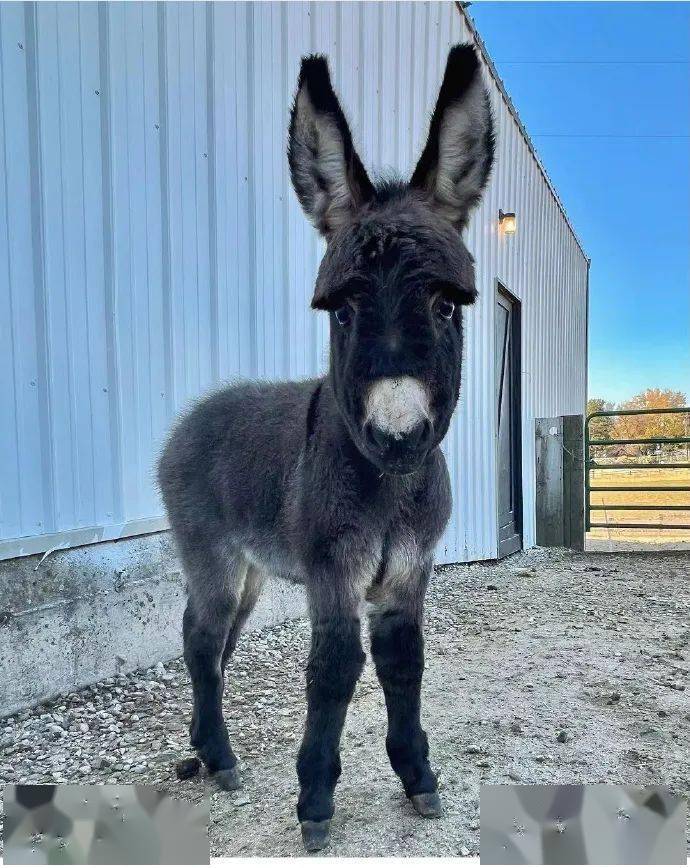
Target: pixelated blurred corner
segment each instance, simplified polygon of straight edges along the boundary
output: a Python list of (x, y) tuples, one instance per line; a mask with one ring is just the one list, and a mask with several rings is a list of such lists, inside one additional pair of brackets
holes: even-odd
[(209, 803), (207, 798), (193, 804), (172, 798), (150, 786), (126, 785), (7, 785), (4, 792), (5, 831), (4, 838), (4, 864), (208, 864), (210, 856), (208, 835)]

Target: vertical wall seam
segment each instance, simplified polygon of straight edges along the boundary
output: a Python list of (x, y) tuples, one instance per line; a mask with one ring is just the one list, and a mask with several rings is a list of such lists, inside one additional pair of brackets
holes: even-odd
[[(13, 371), (16, 372), (17, 359), (15, 333), (15, 314), (12, 294), (10, 232), (9, 202), (5, 202), (5, 230), (7, 253), (7, 275), (9, 318), (9, 333)], [(21, 488), (21, 473), (19, 447), (20, 440), (19, 427), (19, 406), (16, 373), (12, 378), (12, 391), (14, 431), (14, 440), (17, 448), (15, 453), (16, 487), (18, 500), (17, 525), (19, 529), (23, 530), (23, 500)], [(2, 110), (3, 142), (2, 159), (3, 176), (7, 179), (7, 121), (5, 109), (5, 78), (4, 73), (0, 77), (0, 106)], [(4, 68), (4, 36), (2, 30), (2, 15), (0, 10), (0, 73)], [(30, 87), (28, 64), (28, 56), (25, 61), (26, 65), (27, 87)], [(36, 268), (34, 262), (34, 292), (38, 285)], [(27, 52), (33, 49), (32, 41), (26, 38)], [(28, 34), (27, 19), (28, 3), (25, 7), (25, 29)], [(2, 524), (2, 498), (0, 498), (0, 528)], [(30, 116), (30, 104), (27, 109)], [(45, 450), (41, 449), (42, 457)], [(45, 499), (43, 491), (41, 496)]]
[(375, 7), (377, 13), (378, 43), (378, 82), (376, 95), (378, 104), (378, 111), (377, 160), (377, 167), (379, 170), (383, 169), (383, 114), (389, 107), (382, 106), (381, 101), (383, 89), (383, 31), (384, 27), (383, 16), (383, 3), (377, 3)]
[[(286, 152), (284, 146), (281, 150), (281, 185), (282, 189), (281, 200), (281, 208), (283, 227), (282, 237), (283, 251), (283, 294), (287, 302), (283, 318), (284, 369), (289, 377), (292, 377), (291, 360), (292, 356), (291, 351), (292, 339), (290, 325), (290, 267), (289, 222), (289, 209), (288, 198), (290, 194), (290, 181), (288, 177)], [(281, 37), (281, 94), (286, 95), (288, 99), (285, 105), (289, 105), (288, 59), (287, 34), (288, 29), (286, 4), (280, 3)], [(284, 135), (279, 139), (281, 143), (285, 141), (284, 136), (287, 129), (287, 119), (284, 105), (282, 113), (282, 120), (281, 131)], [(343, 7), (339, 6), (339, 17)]]
[(98, 8), (99, 67), (101, 106), (101, 155), (104, 255), (103, 259), (106, 319), (106, 334), (109, 418), (113, 468), (113, 521), (121, 521), (125, 519), (123, 500), (123, 485), (120, 400), (120, 385), (115, 313), (114, 250), (113, 221), (113, 202), (111, 110), (109, 31), (109, 11), (107, 2), (100, 0)]
[(35, 3), (27, 3), (24, 8), (27, 37), (27, 91), (29, 100), (28, 113), (28, 128), (30, 155), (31, 211), (36, 335), (39, 399), (39, 414), (41, 426), (41, 457), (45, 514), (40, 522), (44, 532), (57, 530), (54, 454), (52, 445), (53, 417), (49, 377), (50, 365), (50, 350), (48, 338), (45, 263), (44, 185), (40, 155), (41, 142), (39, 81), (38, 72), (38, 38), (36, 16), (37, 8)]
[[(151, 283), (149, 233), (149, 182), (150, 170), (146, 140), (148, 132), (147, 100), (146, 96), (148, 83), (146, 79), (146, 53), (144, 4), (140, 8), (141, 15), (140, 20), (140, 51), (143, 85), (141, 97), (142, 109), (142, 115), (144, 126), (142, 143), (143, 147), (144, 193), (143, 199), (144, 205), (144, 225), (146, 229), (145, 250), (146, 297), (146, 347), (150, 356), (152, 347), (151, 318), (152, 307), (151, 302)], [(148, 363), (147, 367), (148, 385), (148, 398), (147, 402), (149, 431), (152, 437), (155, 429), (154, 420), (154, 373), (152, 365)], [(140, 444), (140, 451), (144, 452)], [(152, 469), (148, 468), (148, 474)]]
[(211, 363), (214, 382), (219, 381), (219, 356), (220, 340), (219, 305), (218, 257), (217, 230), (218, 226), (217, 215), (217, 191), (216, 184), (217, 172), (216, 162), (217, 158), (216, 137), (216, 80), (214, 38), (215, 16), (214, 3), (207, 0), (206, 9), (207, 111), (208, 192), (210, 297), (211, 305), (210, 309), (212, 341), (211, 350)]
[(415, 46), (416, 20), (416, 2), (411, 2), (410, 40), (409, 87), (410, 110), (409, 147), (409, 166), (410, 172), (414, 172), (415, 146), (415, 137), (414, 126), (416, 114), (416, 103), (415, 96), (416, 90), (414, 84), (414, 75), (416, 60)]
[(401, 172), (400, 145), (400, 119), (401, 115), (400, 106), (400, 75), (401, 69), (400, 46), (400, 4), (396, 4), (394, 8), (395, 10), (395, 26), (394, 43), (395, 47), (394, 58), (394, 66), (395, 70), (394, 79), (394, 102), (396, 114), (395, 132), (394, 139), (394, 155), (395, 169)]
[(174, 406), (174, 394), (172, 352), (172, 306), (171, 265), (169, 163), (168, 92), (166, 3), (157, 3), (158, 59), (158, 74), (159, 78), (158, 97), (159, 164), (160, 174), (161, 209), (162, 296), (164, 329), (164, 373), (166, 417), (172, 419)]
[[(335, 10), (335, 42), (334, 44), (336, 56), (336, 76), (339, 92), (342, 92), (343, 73), (342, 42), (342, 17), (343, 3), (337, 3)], [(347, 106), (342, 107), (347, 111)]]
[[(178, 217), (180, 261), (181, 309), (180, 313), (182, 346), (174, 347), (174, 351), (180, 353), (184, 359), (184, 374), (183, 393), (186, 398), (189, 394), (189, 363), (191, 354), (187, 349), (188, 325), (186, 294), (185, 290), (187, 276), (185, 272), (185, 243), (186, 227), (182, 212), (182, 206)], [(182, 201), (182, 173), (184, 142), (182, 99), (182, 63), (180, 31), (180, 11), (178, 5), (175, 20), (176, 29), (175, 40), (178, 84), (177, 91), (177, 103), (175, 107), (175, 114), (179, 145), (179, 156), (180, 170), (177, 180), (180, 196), (180, 205)]]
[[(269, 321), (272, 325), (271, 329), (273, 340), (272, 365), (270, 376), (275, 377), (278, 361), (279, 342), (282, 343), (284, 324), (278, 329), (276, 322), (278, 311), (282, 309), (282, 298), (278, 303), (278, 295), (281, 291), (278, 274), (282, 275), (282, 271), (274, 260), (272, 271), (273, 277), (273, 285), (271, 289), (272, 309)], [(275, 172), (275, 149), (270, 163), (271, 193), (271, 226), (272, 244), (275, 250), (279, 250), (279, 235), (282, 243), (282, 236), (281, 227), (275, 225), (279, 210), (276, 206), (275, 199), (275, 191), (277, 180)], [(275, 39), (276, 17), (280, 20), (279, 8), (271, 3), (270, 20), (270, 43), (273, 49)], [(271, 91), (271, 109), (267, 116), (272, 118), (276, 116), (276, 101), (282, 92), (273, 87)], [(279, 53), (276, 66), (282, 76), (282, 66)], [(276, 144), (273, 139), (273, 150)]]
[(361, 140), (365, 128), (364, 119), (364, 78), (363, 74), (364, 60), (365, 55), (364, 50), (364, 13), (365, 7), (364, 3), (356, 3), (358, 26), (358, 41), (359, 73), (357, 84), (357, 94), (359, 118), (360, 148), (363, 143)]
[[(126, 18), (128, 13), (124, 10), (123, 18), (124, 42), (124, 62), (125, 98), (124, 127), (126, 143), (127, 209), (127, 233), (129, 241), (128, 260), (129, 287), (136, 286), (136, 278), (132, 279), (132, 275), (136, 273), (132, 245), (132, 215), (133, 211), (131, 165), (130, 108), (132, 100), (132, 90), (130, 86), (129, 37)], [(142, 418), (140, 412), (140, 397), (142, 390), (142, 384), (136, 375), (139, 369), (139, 348), (136, 338), (137, 324), (135, 320), (135, 306), (132, 302), (136, 295), (129, 299), (129, 332), (131, 343), (133, 380), (132, 385), (135, 395), (133, 403), (134, 411), (132, 420), (135, 436), (131, 439), (137, 446), (133, 460), (137, 468), (134, 484), (136, 491), (136, 513), (139, 514), (142, 500), (142, 477), (143, 473), (142, 458), (140, 451)], [(125, 402), (125, 395), (120, 395), (122, 407)]]
[[(86, 146), (84, 124), (84, 100), (85, 94), (81, 34), (81, 6), (77, 5), (77, 16), (78, 74), (80, 92), (79, 108), (81, 141), (81, 173), (82, 195), (81, 200), (82, 222), (86, 232), (86, 172), (84, 156)], [(86, 240), (84, 236), (82, 250), (82, 255), (85, 284), (82, 288), (84, 297), (84, 308), (87, 336), (85, 349), (88, 361), (87, 370), (87, 381), (88, 385), (87, 394), (90, 421), (94, 417), (92, 396), (93, 392), (91, 345), (89, 338), (92, 332), (93, 326), (90, 320), (90, 310), (87, 297), (88, 291), (87, 273), (88, 274)], [(97, 491), (96, 480), (97, 470), (96, 447), (93, 426), (91, 422), (90, 440), (91, 464), (91, 489), (92, 507), (91, 524), (97, 520)]]
[[(233, 124), (232, 128), (235, 132), (235, 159), (239, 162), (239, 146), (236, 141), (239, 137), (239, 98), (237, 50), (232, 52), (232, 80), (235, 84), (235, 90), (233, 102)], [(241, 322), (240, 264), (239, 256), (234, 256), (234, 288), (236, 324)], [(238, 170), (236, 174), (237, 182), (237, 188), (234, 200), (234, 219), (235, 239), (239, 240), (240, 214), (240, 197), (239, 190), (244, 176)], [(238, 345), (237, 364), (238, 370), (242, 370), (243, 360), (247, 355), (243, 352), (245, 336), (242, 329), (235, 329), (235, 337)], [(230, 183), (226, 181), (225, 193), (226, 201), (226, 213), (230, 187)], [(238, 19), (237, 5), (233, 10), (234, 22), (236, 26)], [(250, 180), (248, 176), (244, 178), (248, 197)], [(234, 48), (240, 38), (236, 29), (233, 35), (235, 42)], [(227, 89), (227, 79), (224, 79), (224, 94)], [(231, 257), (226, 256), (226, 271)], [(232, 334), (229, 327), (228, 335)], [(226, 118), (226, 132), (227, 130), (227, 116)], [(226, 249), (227, 247), (227, 234), (226, 236)]]
[(252, 377), (256, 377), (258, 373), (257, 328), (256, 320), (257, 310), (256, 251), (256, 185), (254, 155), (254, 41), (254, 2), (247, 2), (247, 115), (248, 159), (248, 220), (249, 232), (248, 255), (249, 259), (250, 327), (251, 366)]
[(191, 3), (191, 25), (192, 29), (191, 46), (192, 56), (191, 60), (192, 80), (192, 91), (194, 102), (192, 109), (193, 140), (193, 159), (192, 163), (194, 183), (195, 213), (194, 226), (194, 248), (196, 253), (194, 274), (196, 289), (196, 334), (197, 338), (196, 355), (196, 380), (200, 387), (202, 376), (202, 347), (199, 339), (201, 332), (201, 292), (199, 268), (200, 257), (198, 204), (199, 192), (198, 161), (200, 157), (197, 148), (197, 108), (196, 104), (197, 84), (196, 29), (197, 25), (196, 16), (196, 4)]
[[(67, 262), (64, 253), (67, 248), (65, 233), (65, 200), (64, 179), (62, 175), (62, 166), (64, 161), (63, 138), (63, 94), (60, 44), (59, 7), (55, 6), (57, 23), (55, 37), (57, 65), (57, 88), (58, 110), (57, 151), (59, 155), (60, 173), (60, 234), (62, 245), (62, 273), (64, 309), (64, 334), (67, 351), (66, 378), (67, 402), (70, 409), (68, 416), (68, 423), (70, 443), (70, 452), (72, 463), (72, 495), (71, 510), (73, 515), (77, 511), (78, 495), (80, 488), (80, 470), (74, 422), (74, 379), (72, 367), (72, 333), (69, 312)], [(57, 515), (58, 525), (64, 521), (64, 516)], [(54, 443), (52, 447), (56, 448), (58, 444)]]
[[(426, 103), (428, 86), (428, 69), (429, 53), (428, 49), (429, 29), (430, 5), (427, 1), (424, 5), (424, 7), (426, 13), (424, 17), (424, 36), (423, 40), (424, 50), (424, 61), (422, 67), (422, 99), (425, 107)], [(431, 116), (432, 108), (425, 109), (425, 120)]]

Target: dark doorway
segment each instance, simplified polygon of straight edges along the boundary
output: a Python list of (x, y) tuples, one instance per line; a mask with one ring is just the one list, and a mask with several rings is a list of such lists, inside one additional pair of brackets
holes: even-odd
[(520, 306), (518, 301), (512, 297), (502, 285), (497, 285), (495, 324), (495, 372), (497, 419), (497, 490), (498, 512), (498, 557), (504, 557), (522, 549), (522, 493), (521, 470), (521, 406), (520, 383), (521, 361)]

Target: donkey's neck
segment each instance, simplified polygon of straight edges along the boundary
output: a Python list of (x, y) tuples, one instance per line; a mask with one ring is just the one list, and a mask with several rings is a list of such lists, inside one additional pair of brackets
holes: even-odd
[(349, 458), (363, 463), (374, 470), (373, 466), (358, 450), (338, 405), (331, 371), (329, 371), (318, 386), (319, 392), (315, 397), (314, 418), (315, 434), (328, 447), (342, 453), (342, 458)]

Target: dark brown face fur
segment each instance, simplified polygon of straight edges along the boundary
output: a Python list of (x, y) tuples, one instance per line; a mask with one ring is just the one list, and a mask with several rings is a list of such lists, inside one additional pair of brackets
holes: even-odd
[(458, 46), (451, 51), (426, 145), (410, 182), (372, 183), (355, 151), (345, 117), (332, 87), (325, 58), (313, 57), (304, 59), (290, 125), (289, 158), (293, 183), (305, 211), (329, 243), (318, 274), (312, 306), (331, 314), (331, 376), (341, 414), (356, 447), (383, 472), (408, 473), (415, 470), (446, 434), (459, 393), (462, 362), (462, 307), (475, 299), (473, 262), (460, 234), (487, 181), (494, 153), (491, 114), (477, 59), (471, 46)]

